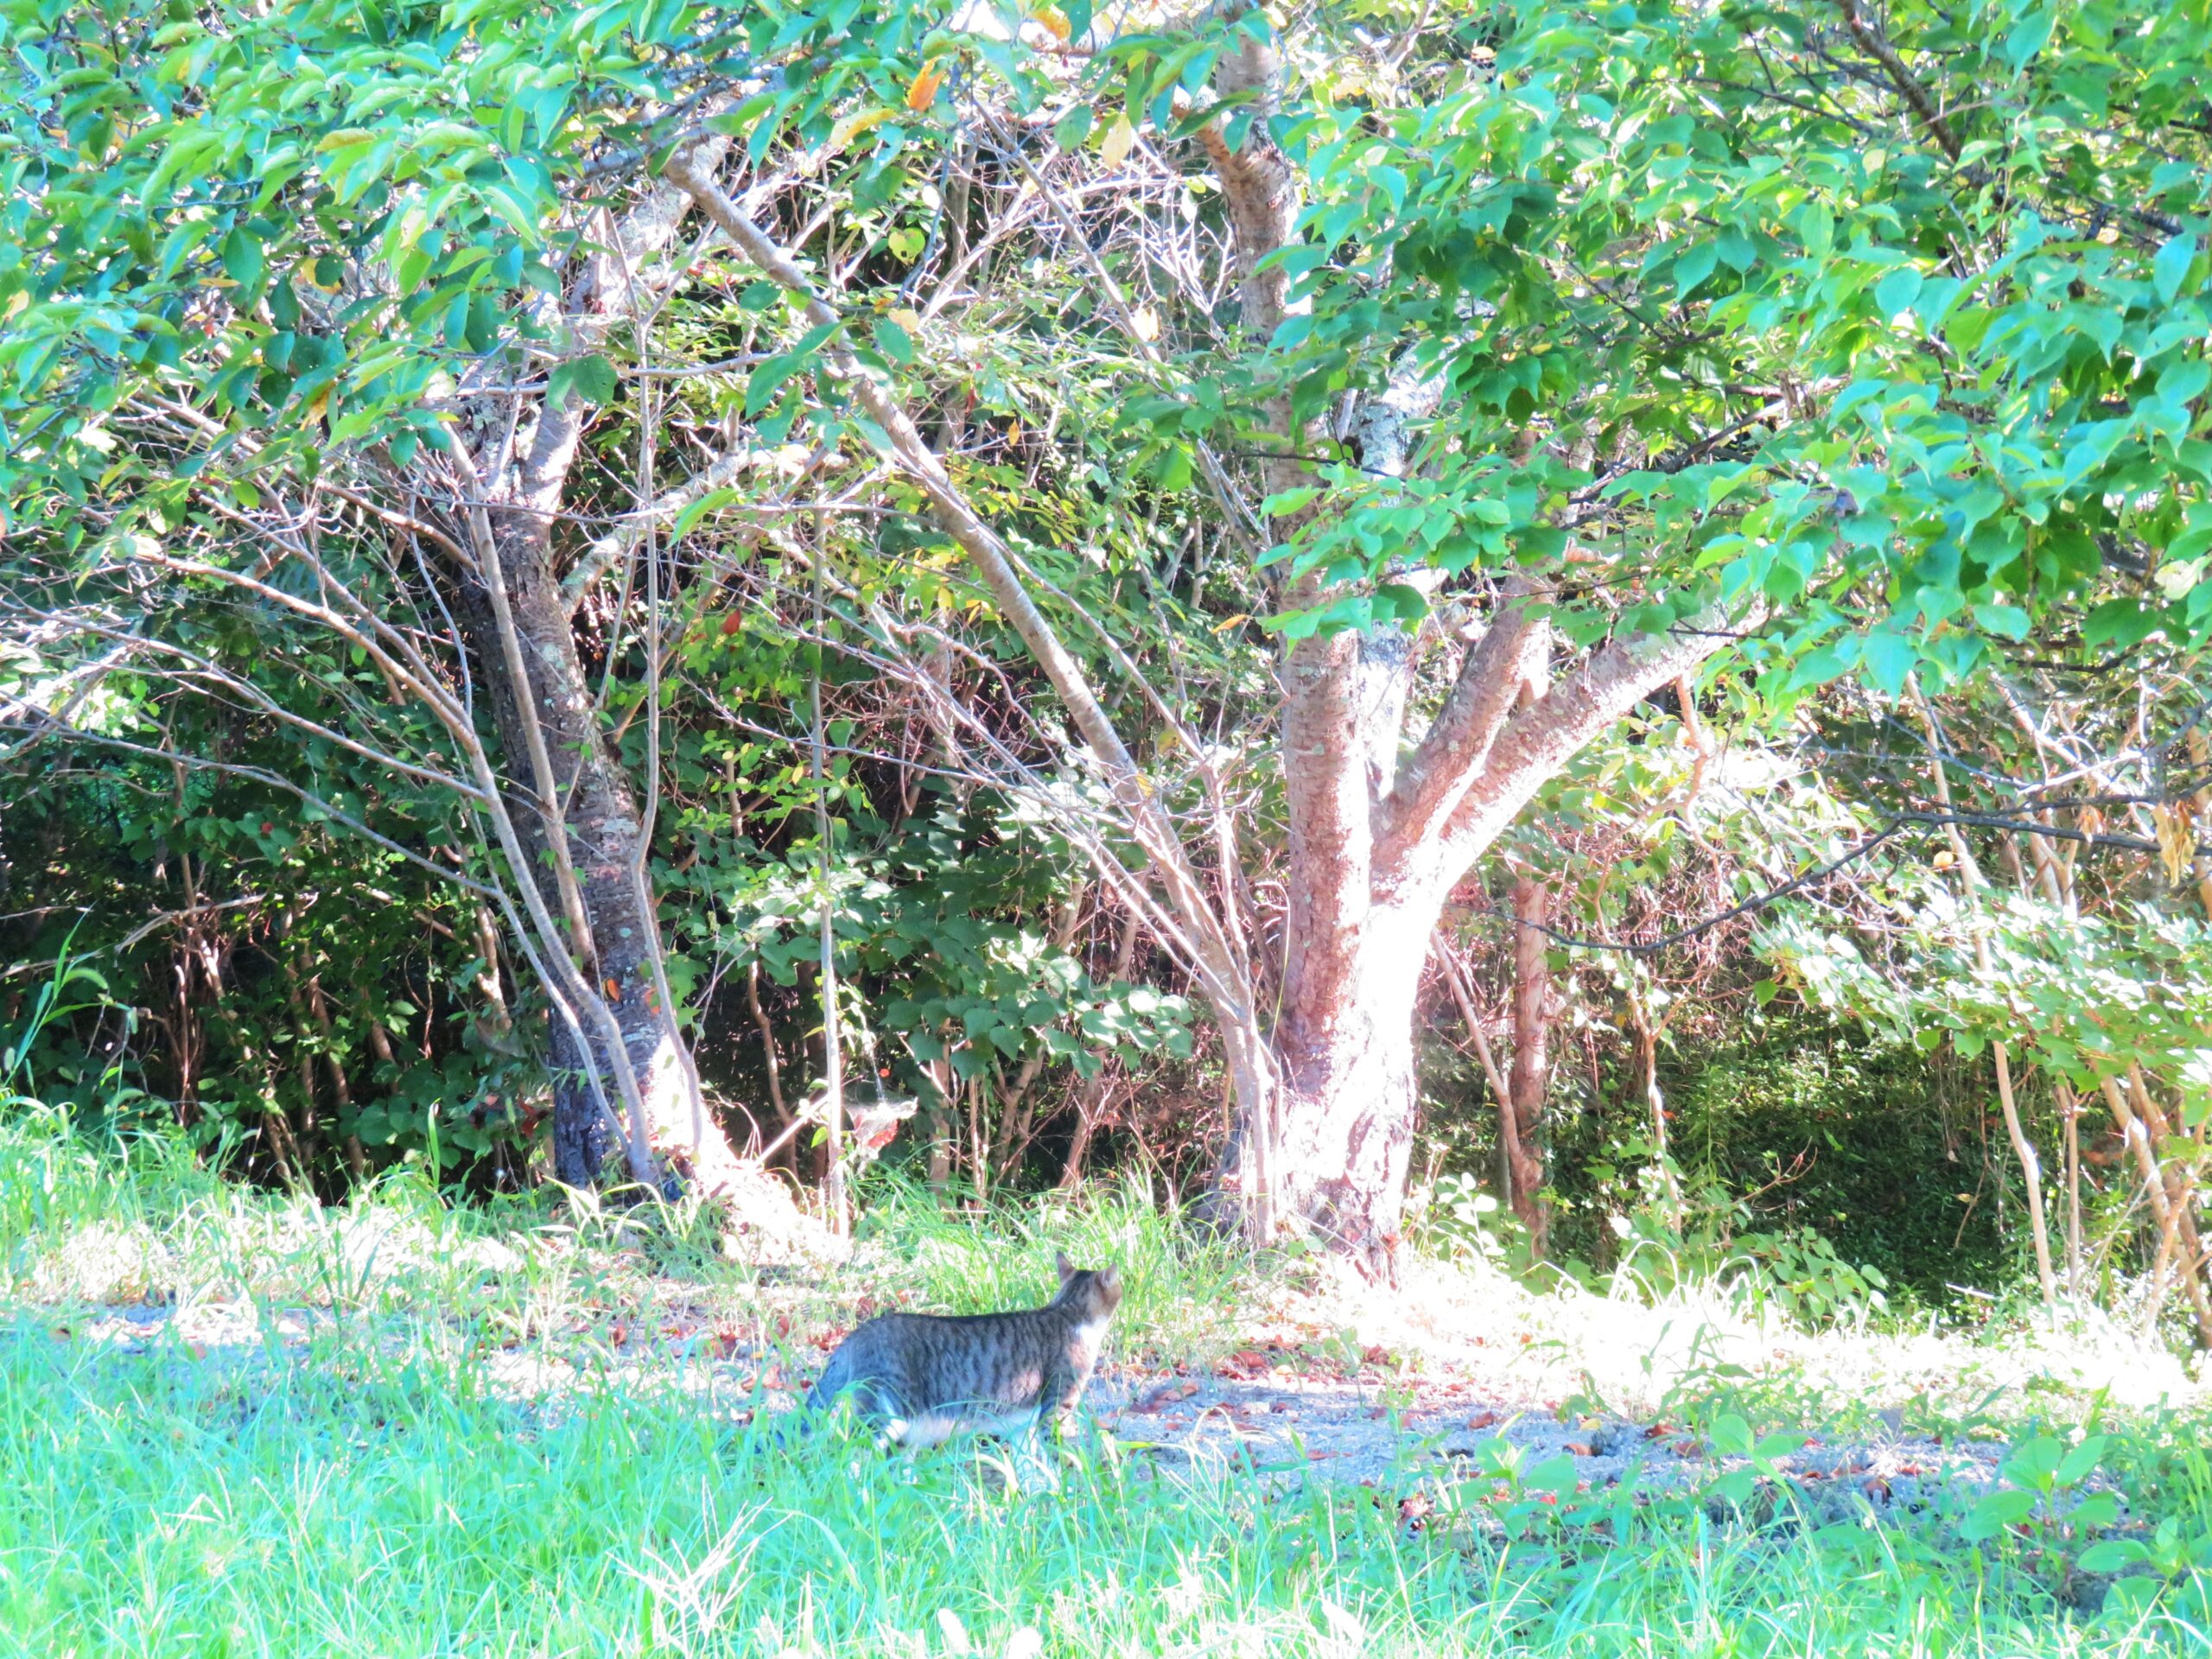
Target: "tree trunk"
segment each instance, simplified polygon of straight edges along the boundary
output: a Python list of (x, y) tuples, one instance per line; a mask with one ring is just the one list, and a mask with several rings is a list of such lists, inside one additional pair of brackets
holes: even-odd
[[(492, 594), (475, 573), (462, 581), (460, 617), (508, 761), (506, 798), (549, 912), (575, 923), (562, 866), (572, 868), (585, 931), (569, 941), (572, 957), (611, 1012), (644, 1098), (650, 1140), (663, 1153), (689, 1152), (694, 1127), (690, 1090), (672, 1016), (655, 992), (652, 956), (658, 941), (649, 897), (635, 875), (641, 823), (636, 794), (607, 750), (550, 560), (550, 526), (542, 514), (510, 507), (494, 515), (500, 572), (528, 684), (517, 687)], [(619, 1100), (608, 1080), (595, 1092), (575, 1027), (556, 1017), (550, 1034), (549, 1058), (554, 1081), (551, 1129), (556, 1176), (569, 1185), (593, 1184), (622, 1143)], [(718, 1124), (708, 1122), (693, 1173), (712, 1187), (739, 1162)], [(553, 769), (556, 810), (543, 813), (536, 791), (519, 782), (532, 751), (531, 711)], [(613, 1055), (593, 1036), (598, 1077), (611, 1079)], [(549, 833), (549, 817), (561, 824), (566, 845), (556, 853)]]
[(1367, 914), (1355, 949), (1340, 956), (1316, 951), (1296, 956), (1276, 1040), (1283, 1083), (1277, 1189), (1281, 1209), (1373, 1277), (1394, 1277), (1406, 1178), (1415, 1125), (1416, 1101), (1412, 1011), (1436, 915), (1426, 907)]
[(1517, 1217), (1529, 1230), (1535, 1254), (1541, 1257), (1548, 1249), (1548, 1209), (1542, 1198), (1547, 1179), (1542, 1147), (1545, 1109), (1549, 1079), (1548, 1040), (1559, 1004), (1550, 976), (1544, 927), (1548, 919), (1549, 892), (1545, 886), (1524, 874), (1516, 875), (1512, 887), (1515, 979), (1512, 1008), (1515, 1038), (1510, 1084), (1512, 1098), (1513, 1206)]

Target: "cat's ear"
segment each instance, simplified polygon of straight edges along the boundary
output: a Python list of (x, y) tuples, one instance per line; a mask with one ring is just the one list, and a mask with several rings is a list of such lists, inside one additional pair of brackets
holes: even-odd
[(1101, 1287), (1109, 1297), (1119, 1298), (1122, 1293), (1122, 1284), (1117, 1268), (1109, 1265), (1099, 1272), (1097, 1276)]
[(1055, 1265), (1059, 1278), (1064, 1285), (1078, 1271), (1065, 1253), (1056, 1251)]

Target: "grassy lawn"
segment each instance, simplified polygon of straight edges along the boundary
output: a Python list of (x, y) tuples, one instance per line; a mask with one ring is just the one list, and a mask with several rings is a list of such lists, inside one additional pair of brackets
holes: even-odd
[[(836, 1441), (782, 1450), (749, 1421), (777, 1367), (804, 1370), (814, 1324), (848, 1324), (863, 1284), (925, 1306), (981, 1306), (1031, 1298), (1045, 1241), (1123, 1261), (1133, 1286), (1124, 1357), (1201, 1351), (1271, 1287), (1227, 1252), (1181, 1237), (1126, 1195), (966, 1222), (899, 1196), (876, 1211), (872, 1246), (850, 1269), (777, 1276), (727, 1261), (679, 1216), (631, 1234), (613, 1220), (564, 1225), (542, 1204), (456, 1211), (404, 1179), (340, 1213), (222, 1186), (159, 1144), (121, 1164), (35, 1128), (0, 1142), (0, 1233), (10, 1307), (0, 1351), (0, 1650), (35, 1655), (1073, 1654), (2125, 1654), (2212, 1652), (2202, 1572), (2137, 1576), (2100, 1600), (2068, 1580), (2066, 1548), (2011, 1533), (1976, 1548), (1940, 1512), (1898, 1525), (1815, 1525), (1792, 1503), (1757, 1505), (1757, 1524), (1712, 1501), (1612, 1495), (1596, 1505), (1484, 1477), (1440, 1489), (1423, 1526), (1408, 1526), (1394, 1492), (1309, 1481), (1288, 1489), (1250, 1471), (1193, 1477), (1086, 1438), (1054, 1495), (1021, 1496), (973, 1450), (887, 1459)], [(2212, 1534), (2212, 1486), (2191, 1418), (2113, 1414), (2103, 1464), (2175, 1558)], [(702, 1368), (721, 1351), (758, 1359)]]

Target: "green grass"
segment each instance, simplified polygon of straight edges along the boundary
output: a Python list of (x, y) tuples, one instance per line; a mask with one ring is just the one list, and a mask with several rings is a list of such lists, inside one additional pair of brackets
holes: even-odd
[[(971, 1452), (883, 1459), (835, 1441), (779, 1451), (746, 1421), (741, 1389), (701, 1395), (678, 1363), (617, 1361), (599, 1334), (650, 1287), (761, 1319), (804, 1297), (823, 1311), (888, 1274), (922, 1304), (965, 1308), (1029, 1298), (1048, 1283), (1050, 1249), (1125, 1264), (1137, 1348), (1204, 1341), (1255, 1281), (1235, 1255), (1179, 1236), (1128, 1192), (985, 1217), (944, 1217), (912, 1192), (879, 1193), (860, 1270), (791, 1287), (723, 1262), (680, 1214), (630, 1231), (611, 1217), (569, 1226), (541, 1204), (455, 1211), (408, 1178), (340, 1212), (226, 1186), (162, 1142), (96, 1155), (51, 1126), (0, 1131), (0, 1246), (14, 1310), (0, 1351), (0, 1653), (110, 1655), (2124, 1655), (2212, 1651), (2201, 1580), (2094, 1616), (2063, 1607), (2014, 1554), (1984, 1560), (1926, 1531), (1721, 1524), (1694, 1503), (1562, 1524), (1531, 1493), (1509, 1508), (1515, 1543), (1455, 1516), (1450, 1495), (1427, 1530), (1403, 1529), (1391, 1493), (1323, 1488), (1271, 1495), (1250, 1472), (1186, 1484), (1086, 1440), (1057, 1495), (1022, 1496)], [(2154, 1516), (2212, 1536), (2212, 1493), (2186, 1424), (2143, 1427), (2113, 1454)], [(172, 1336), (135, 1352), (86, 1335), (91, 1293), (237, 1307), (240, 1339), (201, 1351)], [(518, 1388), (505, 1365), (537, 1351), (563, 1361), (562, 1388)], [(282, 1340), (278, 1319), (301, 1306), (321, 1310), (308, 1336)]]

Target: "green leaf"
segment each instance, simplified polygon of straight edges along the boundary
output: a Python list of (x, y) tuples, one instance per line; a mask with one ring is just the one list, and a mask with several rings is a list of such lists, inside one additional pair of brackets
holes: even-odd
[(1579, 1484), (1578, 1465), (1571, 1455), (1559, 1455), (1540, 1462), (1523, 1475), (1522, 1484), (1525, 1488), (1562, 1495), (1572, 1493)]
[(2147, 1559), (2148, 1552), (2145, 1546), (2135, 1539), (2113, 1538), (2093, 1543), (2081, 1553), (2075, 1564), (2080, 1571), (2094, 1573), (2110, 1573)]
[(2152, 261), (2153, 286), (2161, 305), (2171, 305), (2179, 293), (2196, 257), (2196, 238), (2193, 232), (2184, 232), (2170, 238), (2161, 247)]
[(263, 249), (260, 240), (248, 232), (244, 226), (233, 226), (225, 238), (220, 249), (221, 262), (227, 275), (242, 288), (251, 291), (259, 289), (265, 270)]
[(2027, 1518), (2034, 1510), (2033, 1494), (2015, 1489), (2004, 1489), (1986, 1494), (1977, 1504), (1960, 1527), (1961, 1535), (1970, 1541), (1993, 1539), (2009, 1527)]
[(1922, 272), (1915, 267), (1904, 266), (1889, 271), (1875, 286), (1874, 294), (1878, 306), (1885, 318), (1892, 318), (1910, 308), (1921, 291), (1924, 279)]
[(1807, 204), (1801, 213), (1799, 232), (1806, 251), (1816, 259), (1826, 257), (1832, 247), (1834, 228), (1834, 217), (1832, 210), (1823, 202), (1815, 201)]
[(2060, 1467), (2066, 1452), (2063, 1443), (2052, 1436), (2038, 1436), (2015, 1448), (2005, 1462), (2005, 1469), (2011, 1478), (2022, 1484), (2043, 1486), (2049, 1484)]
[(2108, 1437), (2092, 1434), (2069, 1451), (2056, 1468), (2054, 1478), (2055, 1485), (2069, 1488), (2095, 1470), (2108, 1444)]
[(915, 359), (915, 346), (911, 337), (901, 325), (887, 316), (876, 320), (872, 331), (876, 342), (885, 356), (903, 365), (911, 365)]
[(595, 353), (582, 358), (570, 359), (556, 366), (548, 379), (548, 400), (557, 407), (562, 405), (571, 392), (586, 405), (603, 405), (613, 400), (620, 389), (620, 378), (613, 365), (603, 356)]
[(1751, 1453), (1754, 1442), (1751, 1427), (1742, 1416), (1733, 1414), (1725, 1414), (1713, 1423), (1709, 1436), (1716, 1451), (1726, 1456), (1745, 1456)]
[(711, 491), (688, 505), (679, 512), (671, 528), (671, 539), (681, 539), (705, 517), (741, 499), (741, 493), (734, 489), (723, 488)]
[[(1089, 136), (1095, 120), (1095, 113), (1090, 105), (1077, 105), (1065, 113), (1053, 126), (1054, 144), (1064, 152), (1071, 152), (1078, 149)], [(1069, 16), (1071, 28), (1074, 21), (1071, 12)]]
[(2111, 600), (2097, 606), (2084, 621), (2082, 639), (2090, 646), (2113, 645), (2124, 648), (2134, 645), (2158, 630), (2160, 620), (2158, 613), (2145, 608), (2139, 601), (2132, 598)]
[(1907, 677), (1918, 661), (1919, 652), (1910, 639), (1889, 629), (1879, 629), (1867, 634), (1861, 642), (1860, 660), (1873, 684), (1885, 695), (1895, 696), (1901, 692)]
[(1710, 277), (1719, 261), (1719, 249), (1714, 243), (1706, 242), (1691, 248), (1676, 259), (1673, 272), (1678, 300), (1686, 301)]

